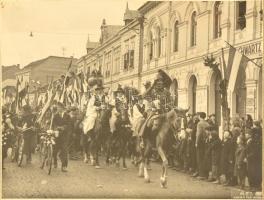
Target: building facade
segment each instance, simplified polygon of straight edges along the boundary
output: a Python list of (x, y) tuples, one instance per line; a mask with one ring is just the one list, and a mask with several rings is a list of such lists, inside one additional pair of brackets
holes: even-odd
[[(229, 53), (229, 44), (235, 47), (238, 51), (247, 56), (250, 60), (245, 68), (239, 71), (236, 77), (231, 77), (229, 81), (235, 86), (234, 89), (228, 91), (228, 101), (231, 112), (231, 117), (238, 115), (243, 116), (250, 113), (254, 119), (258, 119), (262, 118), (262, 59), (263, 49), (262, 42), (263, 34), (262, 30), (263, 24), (263, 17), (262, 2), (257, 0), (250, 1), (199, 1), (201, 2), (179, 1), (147, 2), (138, 9), (139, 17), (126, 25), (108, 41), (116, 45), (109, 45), (109, 50), (102, 45), (95, 49), (96, 55), (103, 55), (102, 71), (107, 72), (107, 76), (105, 76), (105, 84), (109, 86), (118, 82), (123, 85), (133, 85), (142, 91), (144, 87), (143, 84), (147, 81), (153, 81), (159, 69), (163, 69), (170, 76), (173, 81), (171, 91), (177, 98), (176, 104), (180, 107), (190, 107), (190, 113), (203, 111), (209, 114), (215, 114), (219, 122), (221, 122), (221, 109), (219, 89), (219, 84), (220, 78), (209, 68), (204, 65), (204, 57), (208, 55), (213, 55), (221, 64), (231, 62), (232, 59)], [(134, 68), (126, 68), (126, 53), (130, 48), (134, 50)], [(91, 62), (91, 55), (87, 54), (85, 62)], [(115, 54), (115, 48), (120, 47), (120, 54)], [(85, 68), (84, 61), (80, 61), (80, 66)], [(222, 55), (223, 48), (224, 60)]]
[(63, 75), (65, 75), (68, 70), (68, 69), (71, 64), (71, 69), (75, 69), (75, 71), (77, 67), (76, 63), (77, 59), (74, 58), (74, 59), (67, 57), (49, 56), (49, 57), (39, 60), (33, 62), (23, 67), (23, 68), (16, 72), (15, 77), (16, 75), (16, 80), (19, 80), (19, 84), (18, 91), (22, 90), (24, 88), (28, 85), (29, 86), (28, 91), (29, 91), (27, 97), (25, 97), (29, 99), (29, 103), (32, 104), (36, 102), (37, 96), (42, 94), (43, 92), (43, 88), (47, 88), (47, 85), (52, 81), (54, 81), (58, 79)]

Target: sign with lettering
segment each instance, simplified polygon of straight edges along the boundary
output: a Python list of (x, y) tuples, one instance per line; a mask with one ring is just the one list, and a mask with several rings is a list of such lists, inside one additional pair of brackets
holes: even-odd
[(262, 52), (261, 47), (261, 42), (255, 42), (257, 43), (248, 44), (244, 46), (238, 47), (238, 50), (240, 53), (245, 55), (258, 54)]

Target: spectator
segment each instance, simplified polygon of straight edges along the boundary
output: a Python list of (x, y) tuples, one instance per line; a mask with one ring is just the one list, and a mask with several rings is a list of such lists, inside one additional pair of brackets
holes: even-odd
[(196, 140), (195, 146), (196, 146), (197, 161), (198, 173), (198, 179), (205, 179), (205, 177), (203, 173), (203, 164), (205, 149), (204, 150), (205, 140), (205, 130), (209, 125), (207, 121), (205, 120), (206, 116), (206, 113), (202, 112), (200, 112), (199, 115), (199, 120), (200, 120), (197, 125)]
[(251, 115), (247, 114), (246, 117), (245, 121), (245, 125), (246, 129), (251, 129), (253, 126), (253, 120)]
[(218, 126), (216, 120), (215, 114), (211, 114), (209, 117), (208, 121), (209, 125), (213, 127), (218, 131)]
[(256, 146), (257, 150), (256, 160), (255, 164), (256, 164), (255, 168), (256, 174), (256, 186), (258, 190), (261, 190), (262, 176), (262, 128), (259, 121), (255, 121), (253, 125), (252, 132), (252, 138)]
[(211, 172), (212, 168), (211, 164), (212, 160), (212, 156), (211, 135), (210, 137), (211, 133), (213, 127), (209, 126), (207, 128), (206, 126), (205, 133), (206, 131), (204, 146), (204, 157), (202, 161), (203, 163), (203, 170), (202, 172), (204, 177), (207, 178), (210, 182), (212, 178)]
[(232, 184), (233, 173), (234, 167), (234, 150), (233, 143), (231, 137), (231, 135), (229, 131), (225, 131), (224, 133), (224, 137), (222, 143), (221, 153), (220, 166), (220, 173), (225, 176), (226, 183), (223, 184), (230, 187)]
[(211, 151), (212, 159), (211, 157), (212, 163), (211, 167), (212, 171), (212, 178), (215, 182), (213, 183), (220, 183), (220, 179), (219, 181), (220, 175), (220, 166), (221, 148), (221, 140), (220, 140), (218, 132), (216, 128), (214, 127), (212, 127), (212, 130), (210, 134), (211, 138)]
[(261, 174), (259, 172), (258, 165), (259, 161), (261, 164), (261, 160), (259, 160), (258, 155), (259, 155), (257, 142), (252, 136), (252, 130), (250, 129), (249, 128), (246, 134), (246, 154), (247, 168), (247, 172), (249, 184), (251, 190), (256, 190), (256, 189), (258, 186), (258, 178)]
[(238, 145), (236, 150), (235, 157), (235, 164), (234, 175), (238, 177), (238, 182), (241, 189), (244, 189), (245, 184), (246, 168), (246, 164), (245, 160), (246, 156), (245, 144), (244, 140), (245, 140), (243, 136), (239, 136), (237, 139), (237, 145)]
[[(192, 177), (194, 177), (198, 176), (197, 162), (196, 155), (196, 149), (195, 145), (196, 139), (197, 125), (199, 121), (199, 119), (198, 114), (197, 114), (193, 116), (193, 123), (191, 123), (188, 125), (189, 129), (191, 127), (192, 131), (191, 134), (191, 156), (190, 154), (191, 160), (191, 164), (192, 172), (195, 172), (192, 175)], [(191, 124), (192, 124), (192, 126), (190, 125)]]

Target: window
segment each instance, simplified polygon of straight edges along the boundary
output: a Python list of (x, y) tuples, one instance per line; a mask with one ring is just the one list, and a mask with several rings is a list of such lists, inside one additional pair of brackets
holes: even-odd
[(158, 26), (157, 31), (157, 57), (160, 57), (161, 55), (161, 38), (160, 29)]
[(115, 50), (115, 58), (114, 69), (114, 73), (118, 73), (120, 68), (120, 49), (119, 48)]
[(191, 46), (195, 46), (196, 44), (196, 33), (197, 29), (196, 31), (197, 27), (196, 15), (196, 11), (195, 10), (192, 14), (191, 19)]
[(99, 71), (102, 72), (102, 58), (99, 58)]
[(174, 42), (173, 51), (176, 52), (178, 51), (178, 44), (179, 40), (178, 42), (179, 38), (179, 29), (178, 24), (179, 24), (177, 20), (174, 25)]
[(151, 31), (150, 33), (150, 50), (149, 57), (151, 61), (153, 58), (153, 36)]
[(239, 30), (239, 29), (242, 30), (246, 27), (246, 20), (245, 16), (246, 12), (246, 1), (238, 1), (240, 2), (236, 2), (236, 29)]
[(130, 50), (129, 53), (129, 66), (130, 68), (134, 68), (134, 50)]
[(220, 28), (221, 24), (221, 2), (219, 1), (217, 1), (214, 6), (214, 38), (218, 38), (221, 37), (221, 26)]
[(110, 77), (110, 73), (111, 63), (111, 52), (108, 52), (105, 57), (106, 59), (106, 65), (105, 76), (106, 78)]
[(128, 70), (129, 64), (129, 52), (128, 52), (124, 54), (124, 70)]

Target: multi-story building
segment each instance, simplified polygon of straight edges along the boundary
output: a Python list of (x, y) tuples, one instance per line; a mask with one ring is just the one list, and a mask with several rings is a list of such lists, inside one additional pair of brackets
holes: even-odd
[[(91, 72), (95, 69), (99, 69), (104, 77), (104, 82), (105, 86), (112, 89), (116, 88), (118, 83), (122, 85), (132, 85), (137, 88), (140, 87), (140, 82), (138, 76), (140, 75), (140, 71), (141, 67), (140, 60), (142, 57), (140, 53), (140, 35), (141, 27), (139, 11), (131, 10), (127, 7), (124, 16), (124, 26), (116, 25), (110, 25), (106, 24), (106, 20), (104, 19), (101, 26), (101, 31), (100, 44), (96, 47), (91, 50), (77, 62), (79, 70), (83, 70), (87, 73)], [(90, 46), (88, 41), (87, 45)]]
[[(83, 59), (79, 61), (80, 65), (90, 68), (95, 67), (101, 68), (104, 73), (106, 86), (112, 85), (118, 82), (123, 85), (133, 85), (142, 90), (144, 82), (154, 80), (158, 69), (162, 69), (174, 80), (170, 91), (177, 96), (176, 104), (180, 107), (190, 107), (190, 113), (204, 111), (208, 114), (215, 113), (219, 123), (221, 120), (221, 109), (219, 87), (220, 78), (209, 68), (204, 65), (204, 56), (211, 55), (222, 63), (225, 61), (227, 65), (232, 62), (233, 57), (229, 52), (230, 47), (228, 43), (235, 47), (237, 51), (246, 56), (250, 59), (245, 68), (241, 66), (235, 77), (231, 77), (229, 81), (235, 86), (228, 92), (228, 101), (231, 111), (231, 116), (250, 114), (256, 119), (262, 118), (262, 59), (263, 17), (262, 2), (257, 0), (251, 1), (177, 1), (147, 2), (138, 9), (138, 17), (129, 22), (111, 37), (85, 56), (85, 65)], [(128, 63), (127, 52), (131, 52), (132, 48), (134, 52), (133, 68)], [(224, 61), (222, 57), (222, 48), (224, 55)]]
[(26, 85), (29, 85), (29, 92), (27, 97), (29, 98), (30, 103), (33, 103), (36, 99), (36, 95), (37, 91), (41, 93), (41, 88), (46, 87), (52, 81), (54, 81), (58, 79), (67, 72), (68, 69), (72, 60), (71, 68), (73, 69), (77, 67), (76, 63), (77, 59), (74, 58), (74, 59), (67, 57), (49, 56), (49, 57), (39, 60), (33, 62), (27, 65), (18, 71), (15, 75), (16, 75), (16, 79), (19, 80), (19, 86), (18, 90), (25, 88)]

